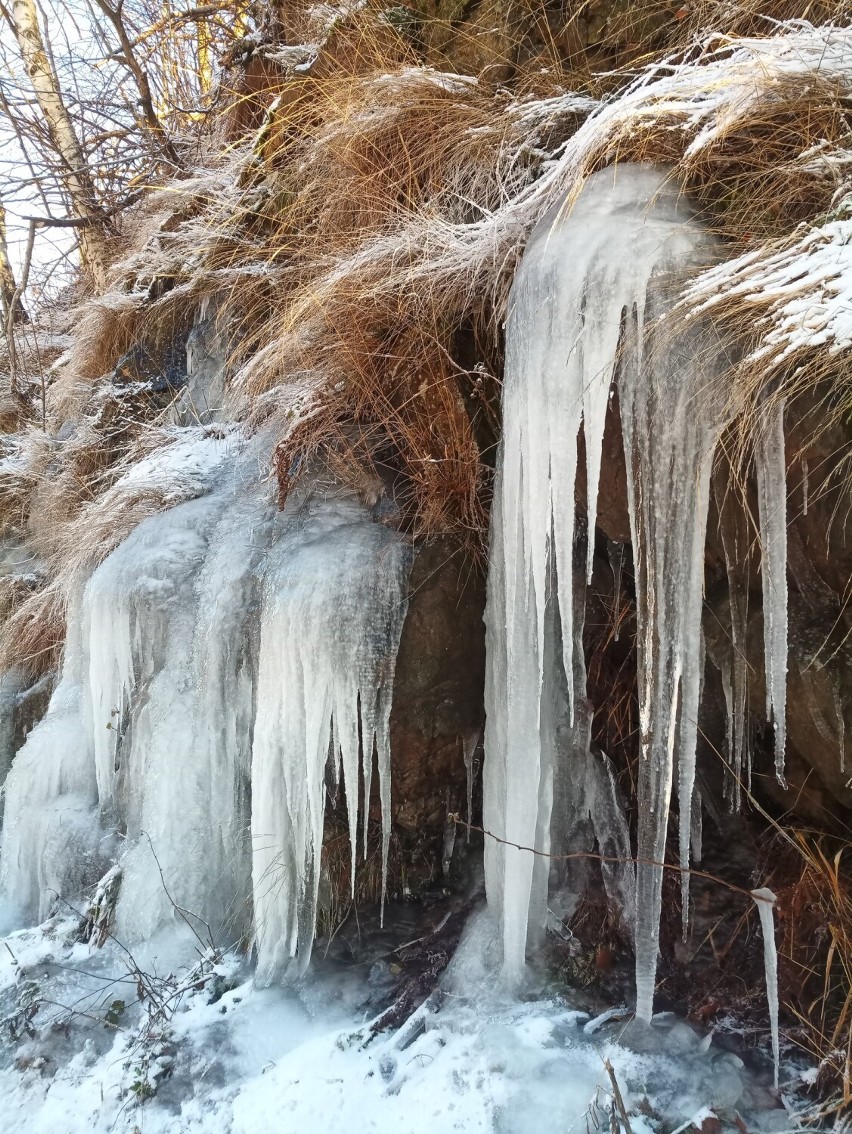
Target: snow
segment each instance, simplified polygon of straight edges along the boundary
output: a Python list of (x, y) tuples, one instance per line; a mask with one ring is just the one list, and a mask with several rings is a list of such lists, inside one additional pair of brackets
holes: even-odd
[(755, 310), (757, 336), (749, 358), (773, 368), (805, 349), (822, 348), (832, 353), (852, 348), (852, 197), (846, 196), (840, 200), (830, 216), (821, 223), (804, 225), (786, 239), (724, 262), (700, 276), (685, 295), (685, 301), (697, 311), (711, 310), (734, 301), (747, 303)]
[[(114, 941), (99, 951), (78, 940), (79, 919), (68, 916), (0, 940), (0, 1010), (37, 1002), (30, 1035), (0, 1039), (0, 1086), (5, 1134), (90, 1134), (142, 1130), (149, 1134), (255, 1134), (259, 1130), (302, 1129), (331, 1134), (346, 1134), (354, 1128), (372, 1134), (468, 1134), (538, 1134), (543, 1120), (554, 1130), (610, 1130), (612, 1101), (606, 1061), (610, 1062), (635, 1131), (677, 1128), (709, 1110), (729, 1119), (741, 1112), (750, 1129), (781, 1112), (756, 1110), (750, 1076), (736, 1056), (717, 1051), (680, 1021), (660, 1018), (642, 1049), (633, 1044), (620, 1013), (605, 1013), (593, 1021), (557, 996), (523, 1003), (482, 986), (480, 950), (489, 937), (488, 917), (476, 918), (442, 985), (399, 1030), (375, 1032), (360, 980), (342, 970), (333, 979), (317, 976), (290, 989), (257, 987), (237, 954), (195, 953), (185, 931), (160, 934), (129, 957)], [(162, 1011), (150, 998), (138, 1002), (135, 989), (139, 980), (168, 1006)]]
[[(534, 853), (551, 853), (553, 825), (563, 820), (553, 808), (554, 783), (559, 777), (555, 738), (559, 707), (550, 675), (560, 654), (576, 750), (570, 752), (567, 794), (575, 800), (584, 793), (582, 753), (588, 751), (583, 651), (576, 640), (583, 620), (574, 566), (577, 435), (582, 422), (586, 450), (588, 531), (594, 531), (605, 418), (613, 385), (618, 389), (628, 476), (628, 497), (637, 582), (641, 737), (636, 922), (638, 1015), (650, 1020), (657, 955), (662, 876), (675, 750), (680, 764), (681, 864), (689, 867), (697, 712), (704, 658), (700, 632), (704, 549), (712, 458), (726, 418), (721, 351), (706, 326), (696, 321), (677, 335), (656, 324), (677, 297), (676, 283), (700, 270), (716, 254), (716, 245), (693, 218), (663, 169), (625, 165), (593, 175), (574, 204), (559, 203), (544, 217), (529, 243), (511, 293), (503, 401), (504, 425), (492, 522), (487, 629), (485, 827), (496, 837), (485, 844), (488, 897), (503, 918), (503, 974), (510, 983), (521, 980), (528, 945), (546, 908), (547, 871), (536, 868)], [(590, 577), (594, 541), (586, 546), (586, 575)]]

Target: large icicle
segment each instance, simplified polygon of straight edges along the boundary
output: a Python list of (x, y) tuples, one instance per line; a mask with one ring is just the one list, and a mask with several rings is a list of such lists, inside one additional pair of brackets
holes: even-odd
[[(649, 291), (644, 311), (637, 305), (633, 322), (636, 338), (627, 333), (619, 383), (637, 597), (637, 636), (641, 745), (639, 780), (636, 952), (637, 1017), (651, 1020), (659, 938), (663, 871), (676, 740), (678, 752), (681, 866), (688, 869), (698, 700), (701, 680), (701, 615), (705, 540), (713, 453), (725, 422), (726, 396), (718, 377), (723, 355), (703, 324), (695, 322), (676, 335), (658, 321), (673, 299), (663, 280), (692, 269), (712, 255), (713, 245), (697, 225), (687, 225), (688, 213), (673, 194), (654, 203), (660, 229), (654, 264), (661, 277)], [(684, 904), (688, 904), (688, 874), (684, 873)]]
[[(136, 704), (121, 751), (120, 792), (127, 835), (132, 844), (125, 857), (123, 886), (116, 913), (118, 930), (129, 940), (144, 939), (173, 914), (171, 898), (217, 938), (234, 940), (250, 929), (249, 767), (253, 708), (252, 622), (257, 608), (257, 565), (267, 542), (275, 507), (255, 485), (230, 478), (211, 495), (155, 518), (153, 541), (162, 553), (189, 529), (200, 542), (195, 559), (168, 565), (168, 604), (160, 614), (149, 604), (141, 626), (140, 643), (158, 643), (145, 696)], [(119, 559), (127, 566), (133, 557), (148, 520), (123, 545)]]
[[(685, 829), (684, 868), (688, 863), (696, 719), (701, 657), (699, 636), (710, 468), (725, 405), (717, 378), (719, 347), (708, 342), (706, 325), (697, 322), (675, 335), (653, 325), (675, 300), (675, 281), (708, 262), (716, 250), (662, 170), (621, 165), (591, 177), (571, 210), (561, 204), (545, 217), (532, 236), (513, 287), (507, 331), (503, 438), (493, 514), (489, 591), (485, 825), (498, 839), (486, 840), (488, 896), (502, 917), (504, 974), (514, 981), (523, 968), (531, 911), (542, 907), (533, 892), (533, 855), (504, 846), (500, 839), (545, 851), (543, 833), (551, 818), (540, 813), (551, 755), (546, 751), (554, 702), (544, 677), (546, 622), (561, 626), (562, 667), (569, 678), (568, 697), (575, 712), (585, 691), (574, 684), (573, 539), (578, 429), (583, 423), (587, 464), (589, 533), (585, 571), (591, 567), (604, 422), (612, 381), (617, 382), (622, 414), (639, 607), (642, 756), (636, 941), (639, 1015), (650, 1018), (656, 965), (662, 872), (676, 736), (681, 748), (680, 812)], [(550, 608), (545, 605), (549, 567), (558, 576)]]
[(290, 969), (300, 973), (308, 962), (314, 931), (325, 798), (324, 775), (329, 757), (342, 763), (354, 867), (360, 776), (364, 783), (363, 823), (367, 823), (373, 746), (377, 751), (383, 828), (383, 866), (385, 870), (390, 828), (390, 768), (389, 723), (394, 666), (405, 611), (408, 551), (396, 535), (374, 522), (355, 497), (333, 496), (306, 502), (295, 515), (285, 515), (285, 527), (271, 552), (265, 569), (256, 717), (252, 762), (252, 818), (254, 903), (259, 979), (265, 982)]
[(764, 642), (767, 720), (772, 722), (775, 734), (775, 763), (777, 780), (786, 787), (784, 775), (786, 739), (786, 700), (788, 611), (787, 594), (786, 468), (783, 424), (785, 403), (780, 398), (767, 402), (762, 415), (755, 452), (761, 546), (761, 568), (763, 587)]

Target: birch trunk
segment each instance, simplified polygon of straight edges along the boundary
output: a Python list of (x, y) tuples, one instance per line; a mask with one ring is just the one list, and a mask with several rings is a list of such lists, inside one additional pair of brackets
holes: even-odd
[(8, 253), (6, 230), (6, 215), (4, 206), (0, 201), (0, 306), (3, 316), (3, 326), (8, 331), (11, 325), (30, 322), (18, 291), (14, 275)]
[(12, 8), (15, 34), (27, 72), (54, 146), (62, 165), (61, 175), (75, 216), (80, 221), (79, 238), (81, 258), (98, 290), (103, 290), (107, 257), (103, 227), (104, 221), (84, 154), (60, 90), (58, 80), (46, 52), (34, 0), (14, 0)]

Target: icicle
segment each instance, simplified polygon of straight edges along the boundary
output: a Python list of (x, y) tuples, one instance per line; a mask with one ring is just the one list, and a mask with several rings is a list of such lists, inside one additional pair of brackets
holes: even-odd
[[(285, 514), (281, 534), (270, 551), (264, 573), (256, 720), (252, 758), (253, 885), (259, 981), (268, 981), (288, 970), (302, 972), (309, 959), (314, 932), (324, 812), (324, 777), (334, 723), (335, 743), (339, 746), (353, 848), (359, 808), (359, 778), (367, 785), (375, 749), (377, 756), (382, 814), (382, 864), (384, 892), (390, 827), (390, 768), (389, 723), (394, 664), (405, 611), (408, 550), (390, 530), (373, 522), (356, 497), (325, 495)], [(362, 823), (368, 825), (369, 795), (363, 800)]]
[[(700, 679), (699, 640), (704, 541), (712, 454), (723, 422), (716, 350), (700, 324), (655, 342), (651, 327), (673, 300), (672, 273), (693, 271), (713, 254), (714, 245), (697, 224), (664, 170), (623, 165), (590, 177), (571, 212), (557, 205), (533, 233), (510, 295), (503, 402), (504, 424), (492, 521), (487, 627), (488, 654), (485, 799), (486, 828), (499, 838), (543, 851), (549, 835), (553, 774), (553, 694), (545, 682), (545, 642), (552, 622), (561, 627), (562, 668), (567, 676), (570, 724), (584, 699), (575, 674), (573, 539), (578, 429), (584, 429), (588, 487), (586, 577), (591, 573), (604, 422), (613, 379), (617, 382), (622, 412), (640, 616), (640, 710), (643, 751), (640, 785), (640, 892), (636, 905), (640, 1016), (650, 1018), (656, 962), (662, 867), (670, 794), (679, 694), (685, 706), (681, 721), (683, 818), (688, 832), (691, 803), (695, 706)], [(533, 907), (542, 908), (533, 856), (487, 839), (486, 878), (489, 901), (502, 915), (504, 975), (516, 981), (522, 972)], [(549, 562), (556, 571), (555, 602), (545, 604)], [(625, 316), (631, 333), (623, 351)]]
[(614, 641), (618, 643), (620, 636), (620, 607), (622, 588), (622, 581), (625, 547), (623, 543), (607, 539), (607, 546), (608, 556), (613, 576), (614, 612), (614, 624), (615, 628)]
[(602, 858), (601, 867), (605, 888), (610, 902), (621, 911), (626, 926), (632, 928), (635, 918), (635, 868), (631, 851), (630, 836), (626, 818), (627, 812), (611, 762), (604, 753), (596, 754), (590, 752), (587, 757), (585, 807), (588, 811)]
[[(258, 597), (258, 566), (269, 539), (275, 508), (264, 486), (238, 476), (207, 497), (155, 518), (152, 544), (164, 553), (187, 523), (204, 542), (197, 557), (181, 565), (159, 561), (171, 584), (170, 600), (159, 612), (156, 604), (138, 607), (138, 634), (143, 653), (155, 643), (145, 697), (133, 712), (130, 734), (121, 743), (119, 784), (131, 846), (124, 859), (124, 882), (116, 910), (116, 924), (126, 940), (146, 938), (174, 914), (159, 879), (161, 869), (171, 897), (220, 939), (236, 940), (251, 930), (249, 815), (249, 776), (255, 688), (253, 626)], [(139, 551), (144, 525), (123, 546), (117, 558), (127, 572)]]
[(669, 273), (669, 287), (649, 289), (647, 307), (628, 312), (628, 331), (618, 381), (624, 441), (637, 599), (640, 723), (642, 742), (638, 787), (639, 805), (636, 946), (637, 1017), (646, 1021), (651, 1019), (658, 948), (663, 874), (675, 745), (678, 741), (681, 866), (688, 881), (697, 710), (702, 670), (701, 621), (704, 552), (711, 471), (715, 447), (726, 420), (724, 383), (719, 381), (725, 358), (709, 327), (695, 320), (678, 333), (657, 324), (671, 300), (671, 275), (692, 269), (713, 254), (713, 242), (696, 226), (689, 226), (681, 201), (660, 196), (641, 216), (653, 218), (659, 209), (659, 235), (655, 251), (655, 267), (660, 276)]
[(722, 784), (723, 798), (727, 801), (732, 812), (737, 809), (736, 790), (736, 778), (734, 772), (734, 722), (733, 693), (731, 676), (732, 666), (729, 657), (724, 657), (720, 659), (714, 658), (719, 670), (726, 712), (725, 747), (726, 769)]
[(771, 1038), (774, 1068), (774, 1085), (777, 1090), (779, 1083), (780, 1044), (779, 1039), (779, 1010), (777, 954), (775, 938), (774, 910), (777, 899), (775, 894), (768, 888), (752, 890), (752, 895), (758, 910), (764, 944), (765, 977), (771, 1032)]
[(693, 795), (692, 802), (691, 835), (691, 846), (692, 858), (697, 865), (701, 863), (703, 851), (703, 803), (700, 791), (696, 790)]
[(473, 811), (474, 757), (481, 738), (481, 730), (477, 729), (468, 733), (462, 738), (463, 758), (466, 771), (466, 791), (467, 823), (466, 842), (469, 846)]
[(833, 694), (833, 700), (837, 725), (838, 744), (840, 757), (840, 770), (842, 774), (846, 771), (845, 752), (845, 720), (840, 679), (835, 675), (832, 680)]
[(748, 684), (747, 635), (749, 587), (747, 550), (749, 535), (743, 509), (736, 507), (730, 496), (733, 477), (729, 464), (725, 462), (722, 473), (713, 478), (729, 589), (731, 630), (729, 660), (715, 659), (723, 674), (728, 720), (727, 724), (729, 773), (726, 784), (726, 791), (734, 811), (739, 812), (741, 805), (743, 777), (746, 769), (748, 742)]
[(775, 764), (778, 783), (786, 787), (784, 768), (786, 740), (787, 611), (787, 585), (786, 472), (784, 434), (784, 401), (775, 399), (764, 406), (755, 455), (761, 547), (761, 567), (763, 590), (764, 641), (767, 719), (773, 723), (775, 735)]
[[(699, 621), (698, 629), (699, 645), (697, 652), (685, 651), (681, 684), (681, 691), (678, 750), (679, 854), (681, 866), (682, 924), (683, 939), (688, 940), (690, 905), (690, 881), (689, 866), (693, 832), (694, 805), (693, 794), (696, 771), (696, 753), (698, 714), (701, 697), (705, 659), (703, 635)], [(703, 533), (701, 537), (702, 549), (696, 555), (696, 562), (700, 564), (700, 579), (696, 579), (694, 585), (700, 588), (703, 583)]]

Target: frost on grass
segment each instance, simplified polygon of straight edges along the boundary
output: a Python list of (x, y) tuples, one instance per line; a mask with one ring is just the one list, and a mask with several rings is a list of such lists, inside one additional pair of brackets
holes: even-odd
[[(821, 347), (831, 353), (852, 349), (852, 197), (844, 194), (830, 216), (797, 230), (791, 237), (775, 245), (734, 258), (703, 273), (686, 292), (685, 300), (695, 311), (712, 310), (733, 303), (745, 304), (755, 312), (757, 333), (750, 360), (768, 367), (778, 367), (790, 358)], [(852, 151), (847, 158), (852, 168)]]

